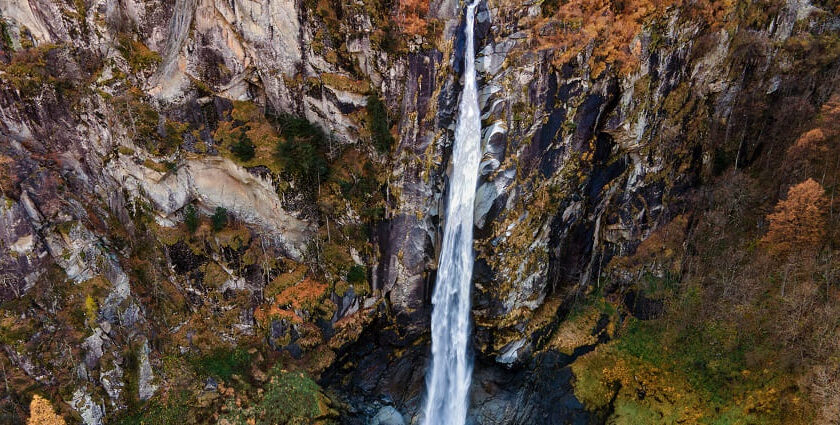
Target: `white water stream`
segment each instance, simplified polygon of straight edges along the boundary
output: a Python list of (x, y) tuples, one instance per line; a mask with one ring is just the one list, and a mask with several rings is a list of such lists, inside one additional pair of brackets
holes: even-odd
[(474, 204), (480, 158), (480, 114), (477, 97), (477, 88), (475, 67), (474, 28), (476, 2), (467, 6), (465, 32), (466, 37), (465, 54), (464, 85), (460, 103), (453, 150), (452, 171), (449, 181), (444, 233), (433, 299), (433, 309), (431, 322), (432, 338), (432, 354), (431, 369), (427, 376), (427, 391), (423, 425), (465, 425), (468, 406), (468, 393), (472, 371), (472, 362), (468, 352), (470, 337), (470, 292), (474, 258), (473, 247), (473, 230)]

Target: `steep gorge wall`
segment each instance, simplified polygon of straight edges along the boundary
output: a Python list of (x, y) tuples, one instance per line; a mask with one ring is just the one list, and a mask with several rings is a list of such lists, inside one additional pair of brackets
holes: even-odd
[[(308, 241), (324, 232), (310, 198), (274, 196), (289, 184), (281, 174), (215, 157), (226, 148), (211, 136), (237, 99), (300, 115), (323, 127), (337, 144), (363, 147), (371, 132), (362, 115), (370, 90), (380, 92), (397, 120), (398, 142), (391, 153), (374, 155), (385, 168), (388, 209), (375, 226), (372, 252), (351, 262), (371, 266), (371, 291), (329, 292), (338, 313), (328, 315), (324, 340), (339, 320), (376, 305), (379, 313), (358, 344), (338, 347), (335, 373), (353, 375), (347, 388), (364, 403), (383, 394), (411, 414), (421, 395), (429, 303), (435, 268), (463, 58), (462, 6), (451, 0), (432, 3), (427, 19), (435, 24), (427, 36), (406, 37), (399, 52), (384, 50), (381, 29), (391, 12), (376, 1), (337, 5), (328, 2), (179, 0), (166, 2), (99, 1), (70, 3), (12, 0), (1, 3), (11, 45), (3, 49), (42, 48), (51, 67), (36, 89), (12, 81), (19, 76), (5, 70), (2, 109), (3, 206), (1, 212), (5, 302), (43, 294), (17, 316), (40, 324), (70, 308), (52, 282), (71, 281), (72, 291), (100, 293), (97, 316), (84, 332), (58, 328), (18, 341), (3, 341), (4, 351), (26, 375), (44, 385), (72, 389), (61, 397), (90, 424), (127, 407), (125, 349), (138, 353), (140, 364), (159, 364), (168, 343), (155, 336), (164, 328), (190, 335), (183, 349), (194, 350), (194, 321), (218, 321), (219, 312), (234, 312), (212, 331), (235, 343), (258, 335), (255, 317), (277, 272), (266, 274), (244, 260), (259, 248), (275, 262), (311, 259)], [(479, 6), (477, 34), (483, 157), (476, 209), (475, 350), (481, 364), (475, 393), (485, 397), (475, 408), (487, 423), (527, 423), (552, 408), (557, 415), (584, 410), (568, 392), (538, 401), (547, 388), (569, 386), (568, 360), (547, 350), (546, 339), (563, 319), (570, 302), (597, 286), (619, 295), (638, 272), (609, 266), (612, 256), (628, 254), (655, 229), (691, 208), (693, 188), (718, 174), (721, 163), (747, 167), (755, 157), (798, 129), (790, 123), (826, 100), (836, 73), (836, 52), (820, 51), (817, 63), (803, 45), (837, 38), (838, 19), (827, 7), (794, 1), (763, 4), (731, 3), (726, 23), (702, 21), (684, 4), (664, 9), (627, 43), (639, 62), (630, 70), (598, 66), (600, 39), (567, 49), (547, 41), (567, 30), (566, 22), (543, 12), (552, 2), (487, 1)], [(165, 297), (184, 300), (170, 319), (135, 270), (125, 270), (145, 234), (168, 241), (167, 229), (184, 221), (184, 205), (194, 201), (206, 214), (223, 205), (245, 226), (248, 236), (231, 236), (203, 253), (189, 240), (169, 244), (150, 272), (173, 283)], [(138, 88), (161, 115), (151, 126), (158, 134), (168, 118), (188, 121), (194, 129), (177, 141), (178, 151), (150, 152), (138, 136), (138, 120), (117, 103), (131, 87)], [(140, 399), (149, 398), (169, 379), (141, 366)], [(288, 333), (285, 321), (272, 321), (268, 339), (280, 348)], [(62, 331), (84, 342), (78, 350), (51, 344)], [(80, 368), (60, 362), (61, 352), (86, 359)], [(348, 206), (340, 220), (357, 224), (359, 212)], [(240, 290), (250, 302), (221, 300)], [(214, 272), (222, 276), (216, 289), (206, 283)], [(294, 313), (316, 322), (315, 315), (298, 308)], [(232, 255), (242, 237), (252, 242)], [(361, 365), (354, 371), (341, 368), (344, 363)], [(530, 408), (509, 410), (519, 401)]]
[[(701, 185), (716, 178), (727, 167), (760, 169), (762, 153), (780, 151), (802, 131), (800, 126), (834, 90), (837, 67), (835, 46), (837, 18), (830, 9), (799, 2), (764, 4), (708, 4), (725, 10), (726, 19), (714, 21), (697, 14), (690, 4), (673, 5), (651, 19), (627, 42), (639, 61), (628, 71), (615, 64), (598, 68), (600, 40), (592, 40), (574, 55), (541, 40), (564, 30), (564, 21), (544, 17), (539, 3), (488, 2), (480, 8), (478, 45), (484, 153), (476, 205), (477, 253), (474, 302), (475, 348), (479, 363), (474, 391), (475, 415), (488, 423), (526, 423), (542, 413), (572, 418), (581, 406), (562, 390), (554, 397), (537, 401), (530, 394), (546, 382), (561, 390), (572, 378), (556, 373), (574, 357), (554, 357), (551, 339), (575, 300), (595, 290), (619, 299), (636, 300), (631, 288), (643, 273), (669, 274), (671, 264), (646, 264), (640, 269), (611, 264), (612, 257), (630, 255), (654, 230), (691, 211)], [(457, 17), (444, 7), (436, 10), (447, 21), (442, 48), (416, 54), (426, 65), (412, 70), (408, 92), (415, 101), (402, 109), (400, 162), (391, 185), (401, 189), (393, 218), (383, 225), (382, 286), (409, 329), (425, 326), (434, 271), (449, 146), (451, 142), (462, 47)], [(377, 360), (361, 368), (359, 387), (371, 394), (387, 393), (412, 413), (421, 395), (422, 376), (404, 372), (425, 362), (423, 354), (393, 358), (386, 368), (379, 352), (368, 355)], [(410, 332), (375, 339), (379, 345), (393, 344), (401, 351), (417, 333)], [(828, 50), (800, 51), (803, 40), (820, 40)], [(399, 384), (407, 379), (413, 383), (408, 392)], [(433, 86), (423, 86), (430, 77), (437, 79)], [(633, 313), (637, 307), (631, 300), (626, 308)]]
[[(765, 133), (795, 135), (796, 128), (787, 128), (798, 110), (789, 108), (790, 117), (779, 121), (775, 102), (822, 104), (831, 92), (831, 75), (836, 65), (829, 58), (820, 69), (804, 70), (792, 46), (801, 39), (833, 34), (835, 18), (808, 4), (792, 2), (779, 6), (752, 26), (740, 21), (739, 14), (758, 13), (755, 6), (733, 13), (725, 27), (693, 18), (686, 8), (672, 7), (630, 42), (638, 50), (639, 66), (627, 74), (594, 71), (590, 62), (598, 47), (594, 42), (560, 67), (553, 65), (563, 50), (540, 45), (534, 31), (558, 31), (542, 17), (538, 3), (517, 5), (489, 2), (479, 15), (480, 44), (477, 49), (480, 73), (484, 155), (477, 204), (476, 318), (481, 351), (517, 359), (510, 347), (522, 347), (522, 327), (548, 295), (567, 295), (586, 290), (613, 256), (631, 252), (651, 231), (686, 209), (690, 190), (716, 173), (714, 161), (739, 159), (742, 168), (769, 142)], [(449, 24), (443, 38), (450, 41), (439, 60), (433, 51), (421, 59), (426, 65), (411, 73), (408, 95), (417, 102), (403, 107), (398, 167), (391, 183), (399, 195), (385, 248), (383, 284), (387, 291), (393, 285), (392, 302), (409, 310), (419, 308), (429, 293), (441, 202), (458, 88), (461, 40), (457, 26)], [(436, 78), (435, 86), (423, 86), (430, 77)]]

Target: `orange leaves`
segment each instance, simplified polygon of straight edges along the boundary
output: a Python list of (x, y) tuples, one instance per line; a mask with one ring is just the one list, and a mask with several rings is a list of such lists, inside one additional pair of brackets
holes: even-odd
[(254, 313), (255, 320), (261, 324), (265, 325), (272, 319), (284, 319), (292, 323), (298, 324), (304, 322), (298, 315), (291, 311), (283, 309), (281, 305), (275, 301), (267, 305), (258, 307)]
[(835, 94), (821, 107), (819, 120), (820, 128), (825, 132), (827, 137), (834, 137), (840, 135), (840, 94)]
[(30, 404), (30, 416), (27, 422), (27, 425), (65, 425), (65, 420), (60, 416), (56, 414), (50, 402), (39, 395), (35, 394), (33, 397)]
[(642, 0), (629, 0), (622, 2), (607, 0), (585, 1), (572, 0), (560, 5), (551, 20), (538, 29), (543, 46), (559, 48), (562, 52), (557, 58), (558, 62), (566, 62), (584, 49), (591, 43), (595, 43), (594, 50), (590, 64), (594, 78), (609, 64), (620, 64), (625, 67), (633, 66), (638, 60), (639, 49), (633, 49), (632, 40), (640, 32), (643, 21), (659, 6), (658, 1)]
[(304, 309), (309, 309), (315, 306), (326, 294), (328, 287), (326, 283), (319, 282), (309, 277), (307, 277), (301, 282), (284, 290), (278, 295), (276, 299), (279, 304), (286, 305), (291, 305), (295, 310)]
[(825, 142), (826, 138), (824, 133), (821, 129), (817, 128), (804, 133), (798, 138), (796, 142), (787, 149), (785, 157), (784, 168), (787, 174), (793, 181), (800, 180), (819, 168), (819, 163), (823, 161), (828, 153), (828, 149)]
[(788, 150), (788, 157), (796, 159), (820, 153), (825, 153), (827, 150), (823, 143), (826, 139), (824, 132), (820, 128), (816, 128), (802, 134), (792, 146)]
[(816, 145), (824, 141), (825, 137), (824, 133), (821, 129), (817, 128), (804, 133), (800, 137), (796, 142), (795, 146), (799, 147), (812, 146)]
[(779, 202), (775, 207), (775, 211), (767, 216), (770, 223), (768, 231), (762, 241), (767, 244), (772, 252), (780, 254), (788, 253), (795, 249), (813, 249), (818, 248), (825, 232), (826, 221), (825, 214), (828, 203), (822, 186), (811, 178), (790, 188), (786, 199)]
[(273, 302), (267, 305), (258, 307), (255, 311), (254, 316), (257, 321), (261, 323), (265, 323), (272, 318), (286, 319), (293, 323), (303, 323), (302, 318), (297, 314), (304, 310), (314, 310), (326, 295), (329, 288), (328, 284), (320, 282), (310, 277), (307, 277), (302, 280), (285, 288), (278, 294), (274, 298)]
[(351, 342), (356, 341), (363, 331), (373, 320), (373, 316), (369, 310), (363, 310), (344, 317), (338, 320), (334, 325), (335, 333), (328, 343), (329, 347), (334, 349), (338, 349)]
[[(592, 77), (596, 77), (608, 66), (614, 66), (622, 74), (628, 73), (637, 65), (641, 51), (639, 43), (634, 39), (641, 31), (643, 26), (662, 16), (670, 6), (688, 4), (689, 8), (696, 7), (702, 11), (723, 9), (727, 11), (732, 7), (732, 0), (704, 0), (688, 2), (680, 0), (566, 0), (543, 5), (546, 13), (551, 15), (549, 20), (536, 27), (534, 38), (538, 40), (543, 48), (555, 48), (560, 51), (554, 61), (561, 64), (567, 62), (580, 52), (591, 46), (593, 50), (589, 63)], [(722, 18), (725, 14), (716, 12), (712, 14), (705, 13), (700, 17), (706, 20)]]
[(808, 177), (816, 177), (830, 188), (838, 181), (838, 157), (839, 151), (837, 140), (840, 135), (840, 96), (835, 95), (822, 106), (815, 127), (801, 134), (794, 144), (790, 145), (785, 153), (783, 166), (781, 170), (784, 174), (786, 183), (801, 181)]
[(427, 22), (425, 18), (429, 10), (429, 0), (399, 0), (396, 18), (396, 21), (402, 33), (410, 35), (421, 35), (425, 34), (427, 27)]

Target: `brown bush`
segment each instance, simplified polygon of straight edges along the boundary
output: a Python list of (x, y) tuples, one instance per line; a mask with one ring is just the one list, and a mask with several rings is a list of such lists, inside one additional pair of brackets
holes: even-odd
[(429, 0), (400, 0), (397, 9), (396, 21), (401, 32), (408, 35), (422, 35), (426, 33), (428, 23), (425, 18), (429, 10)]
[(767, 216), (769, 223), (769, 230), (762, 240), (770, 249), (772, 253), (783, 254), (788, 253), (795, 249), (818, 249), (827, 225), (825, 214), (828, 203), (823, 187), (811, 178), (788, 189), (787, 199), (781, 201), (775, 206), (775, 211)]
[(30, 416), (27, 422), (27, 425), (65, 425), (65, 420), (60, 416), (56, 414), (49, 401), (36, 394), (33, 397), (30, 404)]
[(819, 128), (815, 128), (802, 134), (793, 145), (788, 148), (785, 157), (785, 164), (784, 169), (787, 176), (800, 179), (811, 174), (819, 168), (819, 164), (823, 161), (829, 150), (825, 143), (826, 137), (823, 130)]
[(835, 94), (821, 107), (819, 120), (820, 127), (827, 137), (834, 137), (840, 135), (840, 94)]

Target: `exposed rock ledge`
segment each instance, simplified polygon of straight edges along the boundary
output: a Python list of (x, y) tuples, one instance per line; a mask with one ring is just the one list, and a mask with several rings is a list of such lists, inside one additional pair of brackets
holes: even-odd
[(153, 203), (159, 213), (158, 222), (166, 226), (173, 226), (176, 220), (172, 215), (193, 200), (197, 200), (208, 212), (218, 207), (223, 207), (244, 222), (258, 226), (267, 231), (269, 236), (281, 245), (292, 258), (298, 259), (311, 231), (311, 224), (295, 217), (285, 211), (270, 181), (255, 176), (228, 159), (216, 157), (187, 160), (174, 171), (166, 173), (153, 170), (135, 162), (131, 156), (120, 155), (107, 164), (106, 172), (135, 196), (143, 196)]

